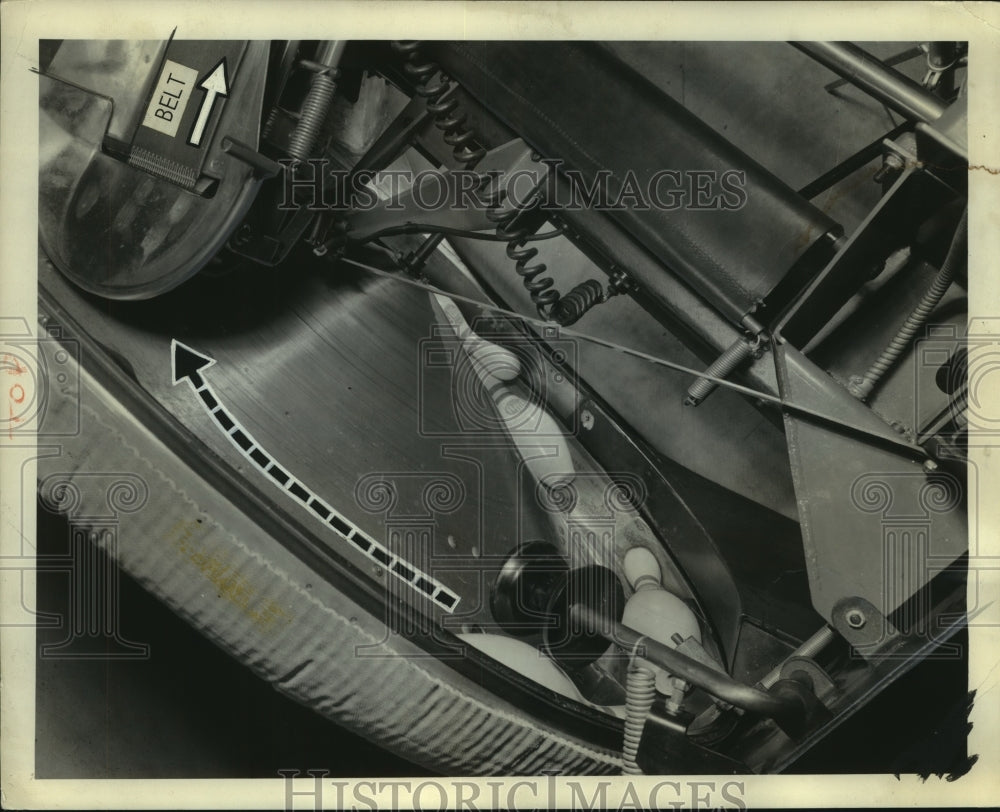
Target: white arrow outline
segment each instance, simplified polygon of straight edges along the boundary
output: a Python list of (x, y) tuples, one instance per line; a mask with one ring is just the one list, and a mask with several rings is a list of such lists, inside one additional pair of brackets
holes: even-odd
[[(197, 86), (206, 92), (200, 109), (187, 141), (188, 145), (199, 147), (211, 112), (217, 96), (228, 97), (230, 88), (226, 60), (224, 56), (219, 62)], [(217, 75), (221, 72), (221, 78)]]
[[(332, 530), (386, 570), (449, 613), (453, 613), (460, 600), (459, 596), (435, 579), (415, 567), (408, 561), (394, 554), (333, 509), (301, 481), (276, 461), (224, 405), (203, 376), (203, 372), (215, 364), (215, 360), (173, 338), (171, 344), (171, 379), (175, 387), (183, 379), (190, 384), (215, 423), (239, 453), (295, 502), (303, 506)], [(176, 358), (178, 347), (208, 362), (195, 373), (201, 381), (198, 386), (189, 374), (177, 379)], [(405, 575), (401, 568), (410, 572), (411, 578)], [(240, 442), (238, 437), (245, 439), (245, 445)]]

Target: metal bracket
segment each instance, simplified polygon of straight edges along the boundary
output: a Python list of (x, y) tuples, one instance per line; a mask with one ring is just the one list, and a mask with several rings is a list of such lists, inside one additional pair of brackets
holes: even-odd
[(894, 640), (898, 639), (900, 635), (898, 630), (873, 604), (861, 597), (843, 598), (834, 605), (831, 617), (831, 622), (835, 629), (863, 656), (869, 656), (884, 648)]
[[(449, 228), (474, 231), (493, 230), (496, 224), (486, 216), (494, 201), (504, 198), (515, 200), (522, 199), (545, 179), (551, 168), (537, 160), (531, 148), (523, 140), (515, 139), (489, 152), (477, 166), (474, 172), (485, 185), (480, 189), (469, 189), (470, 172), (465, 170), (448, 170), (418, 173), (415, 185), (390, 199), (381, 201), (372, 208), (354, 213), (346, 220), (351, 238), (364, 239), (384, 230), (416, 223)], [(432, 206), (427, 203), (443, 199), (448, 204)]]

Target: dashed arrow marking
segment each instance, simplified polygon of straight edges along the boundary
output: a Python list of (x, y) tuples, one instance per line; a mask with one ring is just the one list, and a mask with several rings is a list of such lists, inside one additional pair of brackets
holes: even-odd
[(275, 460), (240, 423), (222, 403), (202, 373), (217, 362), (213, 359), (174, 339), (171, 345), (171, 375), (173, 386), (184, 380), (189, 382), (214, 422), (238, 451), (290, 498), (303, 506), (332, 530), (400, 580), (432, 600), (450, 614), (459, 603), (459, 596), (435, 579), (417, 569), (407, 561), (392, 553), (383, 545), (366, 534), (346, 518), (335, 511), (306, 485)]

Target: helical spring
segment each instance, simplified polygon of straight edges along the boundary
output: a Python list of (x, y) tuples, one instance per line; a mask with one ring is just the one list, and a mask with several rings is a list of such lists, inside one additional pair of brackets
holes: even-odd
[(531, 233), (531, 229), (516, 226), (515, 221), (520, 215), (538, 205), (536, 196), (522, 208), (512, 208), (505, 211), (497, 205), (487, 209), (486, 216), (495, 223), (497, 236), (507, 241), (506, 252), (507, 257), (515, 262), (515, 268), (538, 311), (539, 315), (544, 319), (551, 319), (553, 310), (560, 300), (560, 294), (554, 287), (554, 281), (551, 277), (543, 276), (548, 266), (542, 262), (530, 264), (538, 254), (538, 248), (527, 246), (527, 240)]
[(287, 150), (290, 156), (300, 161), (304, 161), (310, 157), (317, 138), (331, 106), (336, 90), (335, 79), (339, 72), (335, 69), (316, 66), (318, 68), (311, 78), (309, 89), (302, 105), (299, 119), (293, 132), (289, 138)]
[[(755, 342), (747, 340), (741, 337), (732, 344), (705, 370), (705, 374), (714, 378), (727, 378), (746, 362), (753, 358), (756, 347)], [(717, 381), (706, 378), (698, 378), (688, 388), (684, 402), (688, 406), (698, 406), (718, 387)]]
[(892, 339), (865, 373), (860, 380), (853, 380), (848, 388), (859, 399), (866, 399), (909, 346), (949, 288), (960, 266), (967, 261), (968, 233), (968, 213), (966, 208), (959, 222), (948, 251), (939, 271), (932, 284)]
[(527, 246), (527, 242), (532, 233), (530, 229), (516, 226), (514, 222), (518, 216), (538, 207), (541, 203), (536, 193), (522, 207), (502, 211), (497, 202), (487, 210), (486, 215), (496, 226), (496, 234), (507, 241), (506, 256), (515, 262), (515, 269), (542, 318), (566, 326), (573, 324), (595, 305), (606, 300), (608, 296), (603, 285), (596, 279), (587, 280), (577, 285), (563, 296), (554, 287), (554, 280), (545, 274), (548, 266), (543, 262), (531, 263), (539, 253), (537, 248)]
[[(444, 140), (452, 149), (455, 157), (467, 170), (473, 167), (486, 155), (486, 150), (475, 144), (476, 133), (466, 125), (467, 115), (459, 109), (459, 101), (452, 95), (448, 95), (453, 86), (436, 63), (421, 54), (422, 41), (394, 41), (391, 48), (405, 59), (403, 70), (414, 83), (414, 92), (424, 100), (436, 127), (442, 132)], [(435, 82), (434, 77), (439, 74)]]
[(636, 761), (639, 745), (646, 720), (655, 700), (655, 674), (651, 669), (633, 662), (628, 669), (626, 683), (626, 715), (624, 727), (624, 737), (622, 751), (623, 762), (622, 775), (642, 775), (643, 773)]
[(594, 306), (605, 301), (608, 295), (603, 284), (595, 279), (590, 279), (576, 285), (567, 293), (560, 298), (552, 313), (552, 319), (564, 327), (573, 324)]

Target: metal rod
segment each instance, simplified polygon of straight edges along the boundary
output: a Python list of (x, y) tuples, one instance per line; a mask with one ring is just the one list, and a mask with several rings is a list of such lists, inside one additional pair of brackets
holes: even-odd
[(698, 687), (715, 697), (742, 709), (758, 713), (769, 718), (788, 720), (802, 717), (804, 710), (802, 703), (790, 697), (778, 696), (740, 682), (721, 672), (648, 637), (620, 623), (598, 615), (595, 611), (581, 604), (575, 604), (571, 611), (571, 619), (611, 642), (630, 650), (641, 649), (640, 656)]
[(882, 154), (885, 140), (894, 140), (898, 137), (912, 128), (912, 123), (905, 122), (872, 142), (836, 166), (802, 188), (797, 192), (804, 198), (811, 200), (841, 181)]
[(793, 46), (902, 115), (912, 120), (931, 123), (938, 119), (947, 109), (947, 104), (926, 90), (921, 85), (888, 66), (861, 48), (849, 42), (790, 42)]
[(221, 147), (224, 152), (245, 163), (253, 169), (256, 176), (260, 178), (271, 178), (279, 174), (283, 169), (283, 165), (271, 159), (245, 144), (227, 135), (221, 142)]
[(317, 47), (315, 58), (316, 62), (331, 68), (336, 68), (348, 43), (348, 40), (323, 40)]
[[(707, 372), (691, 368), (663, 358), (570, 328), (560, 327), (560, 335), (587, 341), (655, 364), (700, 378), (706, 378), (724, 387), (796, 414), (812, 417), (827, 425), (866, 439), (922, 462), (929, 458), (926, 450), (898, 436), (892, 436), (854, 424), (772, 394), (739, 384), (731, 380), (709, 376)], [(438, 289), (419, 280), (388, 271), (345, 257), (341, 257), (337, 260), (364, 270), (368, 273), (435, 293), (443, 293), (456, 301), (461, 301), (478, 308), (517, 319), (521, 322), (543, 328), (552, 328), (552, 323), (464, 295)]]
[[(826, 647), (836, 637), (834, 632), (829, 626), (825, 626), (805, 641), (793, 652), (785, 660), (796, 657), (815, 659), (816, 655)], [(780, 678), (783, 663), (781, 663), (759, 681), (759, 685), (765, 689), (770, 689)]]

